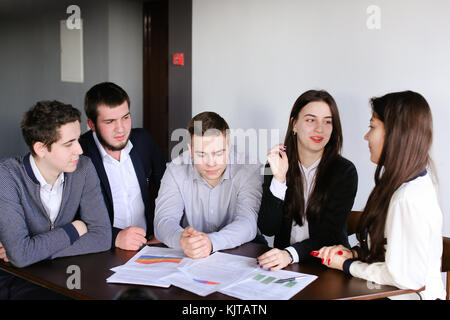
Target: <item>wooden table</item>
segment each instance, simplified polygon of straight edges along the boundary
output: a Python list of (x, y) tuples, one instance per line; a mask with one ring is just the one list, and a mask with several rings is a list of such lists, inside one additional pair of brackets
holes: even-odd
[[(127, 289), (135, 287), (135, 285), (109, 284), (105, 280), (114, 273), (110, 269), (125, 263), (136, 254), (136, 251), (126, 251), (119, 249), (113, 249), (106, 252), (43, 261), (25, 268), (15, 268), (11, 264), (0, 262), (0, 268), (17, 276), (42, 286), (76, 299), (93, 300), (111, 300), (116, 298), (119, 294)], [(321, 264), (318, 258), (316, 263), (312, 262), (307, 264), (292, 264), (285, 269), (288, 270), (317, 275), (317, 279), (292, 298), (292, 300), (322, 300), (341, 299), (345, 300), (366, 299), (375, 299), (412, 292), (412, 290), (403, 290), (390, 286), (382, 286), (349, 276), (340, 271), (329, 269)], [(174, 286), (168, 288), (144, 287), (159, 300), (226, 300), (235, 298), (219, 293), (215, 293), (202, 297)], [(268, 250), (268, 247), (252, 243), (248, 243), (236, 248), (222, 251), (228, 253), (251, 257), (256, 257)], [(68, 268), (73, 265), (80, 267), (81, 283), (81, 289), (68, 289), (67, 282), (73, 271), (68, 273)]]

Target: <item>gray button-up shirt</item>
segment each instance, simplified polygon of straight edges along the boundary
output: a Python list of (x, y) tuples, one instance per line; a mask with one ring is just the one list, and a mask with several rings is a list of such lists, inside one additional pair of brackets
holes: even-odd
[(257, 231), (257, 217), (261, 202), (263, 177), (260, 170), (261, 166), (257, 164), (249, 164), (248, 157), (238, 153), (232, 148), (229, 157), (229, 162), (220, 182), (214, 187), (210, 186), (200, 175), (194, 166), (188, 150), (169, 164), (162, 179), (156, 203), (154, 225), (156, 239), (173, 248), (180, 248), (180, 238), (185, 227), (191, 226), (197, 230), (206, 233), (211, 240), (214, 251), (236, 247), (255, 238)]

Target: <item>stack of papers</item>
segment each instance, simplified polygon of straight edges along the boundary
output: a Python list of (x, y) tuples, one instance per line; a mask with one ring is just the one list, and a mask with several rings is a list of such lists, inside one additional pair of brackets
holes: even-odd
[[(243, 300), (287, 300), (291, 298), (303, 289), (317, 278), (318, 276), (283, 270), (273, 271), (268, 271), (259, 269), (246, 276), (246, 278), (224, 289), (220, 290), (221, 293)], [(284, 280), (286, 279), (293, 279), (291, 280)]]
[(141, 250), (125, 264), (121, 266), (110, 269), (115, 272), (112, 276), (105, 280), (109, 283), (120, 283), (155, 286), (162, 287), (168, 287), (172, 284), (164, 278), (168, 277), (175, 273), (179, 272), (177, 266), (186, 257), (182, 250), (168, 248), (152, 247), (146, 246)]
[(240, 299), (263, 300), (285, 300), (289, 299), (315, 280), (318, 276), (283, 270), (275, 271), (267, 271), (259, 268), (254, 257), (252, 258), (217, 252), (204, 259), (188, 259), (181, 250), (146, 246), (124, 265), (111, 269), (116, 272), (106, 281), (110, 283), (123, 283), (167, 287), (173, 285), (202, 296), (206, 296), (216, 291)]
[(179, 287), (202, 296), (224, 289), (243, 279), (255, 269), (256, 265), (256, 259), (217, 252), (203, 259), (183, 259), (183, 261), (178, 267), (180, 272), (175, 274), (168, 278), (172, 284)]

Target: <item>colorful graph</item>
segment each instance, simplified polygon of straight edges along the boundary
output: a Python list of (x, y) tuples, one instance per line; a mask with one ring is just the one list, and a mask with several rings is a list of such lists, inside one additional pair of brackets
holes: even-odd
[(167, 263), (175, 263), (177, 264), (181, 262), (182, 258), (176, 257), (153, 256), (151, 256), (153, 255), (143, 255), (134, 261), (141, 264), (148, 264)]
[(296, 285), (298, 283), (294, 281), (291, 281), (287, 282), (276, 280), (278, 281), (272, 282), (277, 279), (274, 277), (266, 276), (262, 274), (258, 274), (251, 279), (258, 281), (259, 281), (263, 284), (266, 284), (275, 283), (283, 285), (283, 283), (285, 287), (292, 287)]
[(192, 279), (195, 281), (203, 284), (214, 285), (218, 285), (221, 283), (217, 282), (209, 281), (196, 279)]

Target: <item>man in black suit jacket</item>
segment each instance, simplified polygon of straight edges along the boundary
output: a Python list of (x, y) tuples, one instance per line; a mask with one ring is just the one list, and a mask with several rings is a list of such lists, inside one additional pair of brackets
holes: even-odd
[(105, 82), (96, 85), (87, 92), (85, 98), (85, 110), (88, 120), (88, 125), (91, 129), (80, 137), (80, 143), (86, 156), (90, 157), (95, 167), (100, 180), (103, 195), (109, 214), (113, 228), (112, 233), (112, 246), (127, 250), (137, 250), (149, 240), (154, 241), (153, 222), (154, 198), (160, 185), (160, 181), (165, 171), (166, 161), (149, 133), (141, 128), (131, 129), (130, 101), (126, 92), (114, 83)]

